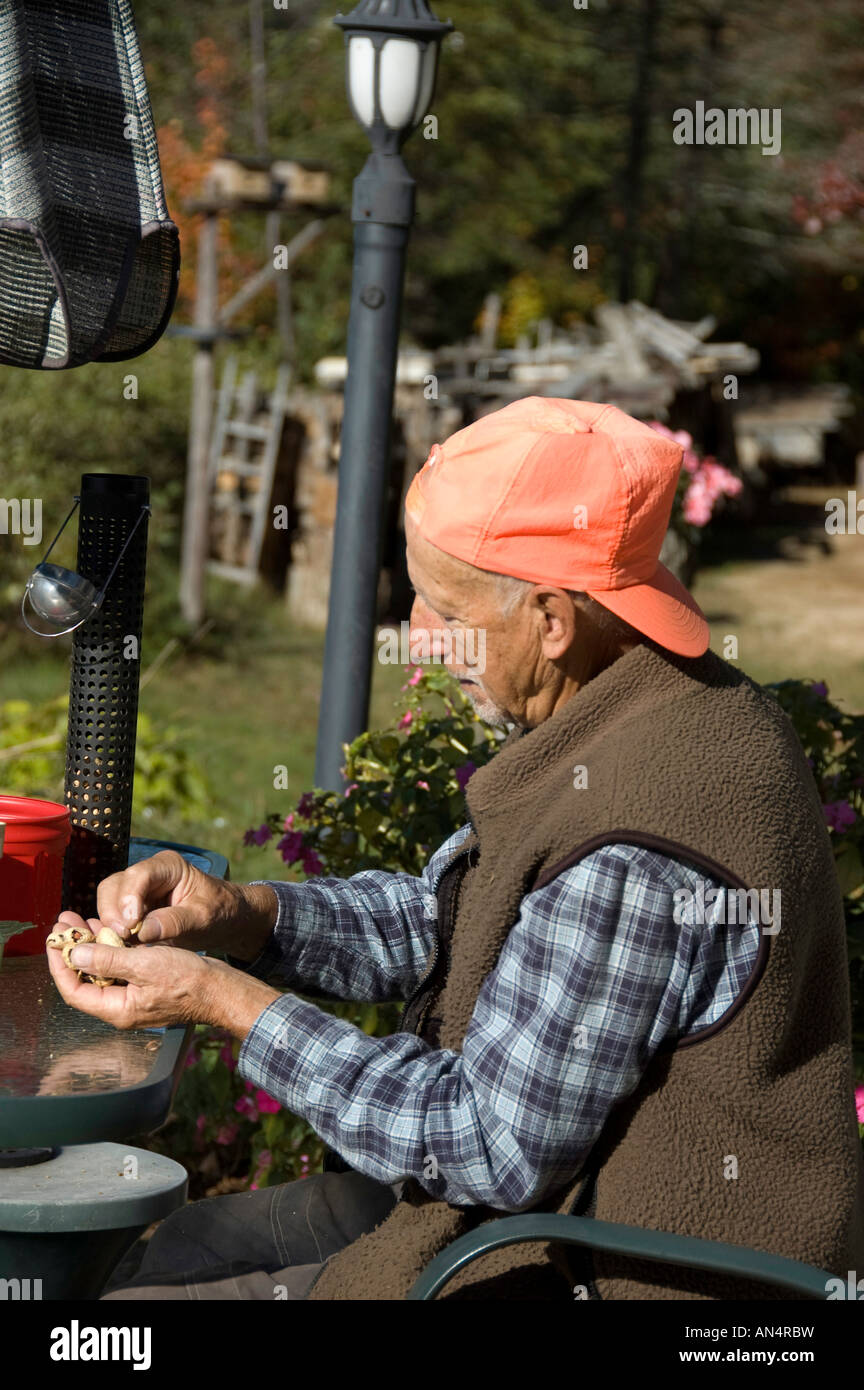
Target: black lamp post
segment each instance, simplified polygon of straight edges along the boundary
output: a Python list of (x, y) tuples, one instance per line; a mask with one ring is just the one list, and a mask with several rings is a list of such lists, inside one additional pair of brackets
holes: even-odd
[(354, 739), (367, 726), (383, 517), (389, 471), (389, 446), (405, 251), (413, 215), (415, 184), (401, 158), (400, 147), (425, 116), (433, 94), (440, 43), (454, 25), (436, 20), (424, 0), (362, 0), (350, 14), (333, 20), (346, 34), (347, 86), (352, 112), (368, 134), (373, 149), (354, 185), (352, 220), (355, 224), (353, 274), (337, 506), (315, 774), (316, 785), (335, 790), (341, 787), (342, 745)]

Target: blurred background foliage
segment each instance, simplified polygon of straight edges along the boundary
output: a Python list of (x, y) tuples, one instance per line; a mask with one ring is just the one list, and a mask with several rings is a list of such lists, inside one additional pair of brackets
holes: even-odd
[[(68, 694), (38, 704), (14, 699), (0, 703), (0, 782), (7, 793), (42, 797), (63, 803), (68, 709)], [(181, 823), (198, 824), (210, 814), (212, 790), (203, 771), (191, 756), (178, 731), (169, 727), (156, 728), (147, 714), (138, 715), (132, 815), (145, 821), (153, 819), (161, 827), (168, 816)]]
[[(438, 8), (457, 28), (444, 45), (435, 108), (437, 139), (414, 133), (405, 157), (418, 182), (418, 212), (408, 259), (403, 342), (433, 347), (470, 335), (487, 292), (503, 296), (502, 343), (510, 344), (542, 316), (573, 327), (605, 299), (640, 298), (676, 318), (718, 317), (718, 337), (744, 339), (760, 350), (764, 378), (808, 381), (845, 380), (864, 399), (864, 244), (864, 138), (860, 122), (864, 69), (857, 0), (835, 0), (826, 8), (789, 0), (781, 12), (761, 0), (599, 0), (582, 11), (555, 0), (512, 0), (505, 6), (453, 2)], [(151, 534), (148, 630), (153, 641), (176, 633), (176, 561), (180, 534), (192, 348), (188, 340), (167, 336), (143, 358), (60, 373), (23, 372), (0, 366), (0, 427), (3, 495), (42, 498), (44, 535), (51, 537), (84, 470), (141, 471), (150, 475), (156, 509)], [(285, 9), (263, 4), (267, 56), (266, 102), (271, 155), (323, 161), (332, 173), (332, 198), (342, 208), (292, 270), (298, 376), (307, 382), (320, 355), (344, 352), (351, 277), (350, 186), (369, 148), (345, 101), (343, 37), (331, 22), (336, 7), (321, 0), (285, 0)], [(170, 208), (181, 227), (183, 262), (176, 325), (189, 321), (194, 294), (196, 217), (187, 209), (212, 156), (255, 154), (249, 4), (233, 0), (178, 6), (171, 0), (145, 0), (137, 16)], [(678, 146), (672, 141), (673, 111), (700, 101), (721, 106), (780, 108), (783, 152), (772, 158), (756, 147)], [(265, 259), (263, 217), (247, 211), (222, 219), (220, 281), (223, 300)], [(242, 312), (244, 365), (274, 366), (279, 354), (272, 286)], [(34, 561), (34, 548), (4, 539), (0, 554), (0, 656), (14, 633), (19, 583)], [(588, 246), (589, 269), (573, 270), (573, 246)], [(281, 232), (286, 243), (307, 219), (287, 217)], [(128, 374), (137, 376), (137, 400), (123, 396)]]

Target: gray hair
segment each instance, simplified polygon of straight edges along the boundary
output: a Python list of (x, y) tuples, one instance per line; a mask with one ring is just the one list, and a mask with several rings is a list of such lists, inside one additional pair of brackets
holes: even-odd
[[(613, 640), (635, 639), (641, 641), (641, 635), (627, 623), (584, 592), (567, 590), (570, 595), (588, 615), (605, 636)], [(534, 582), (485, 570), (498, 594), (500, 614), (505, 617), (511, 616), (525, 599)]]

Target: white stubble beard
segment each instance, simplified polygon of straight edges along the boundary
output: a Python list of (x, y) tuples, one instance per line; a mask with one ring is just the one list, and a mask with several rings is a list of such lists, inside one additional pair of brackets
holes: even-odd
[(475, 682), (477, 695), (471, 687), (463, 690), (473, 705), (476, 716), (481, 720), (495, 727), (502, 728), (508, 732), (512, 731), (515, 726), (514, 722), (497, 706), (487, 694), (484, 687), (479, 682)]

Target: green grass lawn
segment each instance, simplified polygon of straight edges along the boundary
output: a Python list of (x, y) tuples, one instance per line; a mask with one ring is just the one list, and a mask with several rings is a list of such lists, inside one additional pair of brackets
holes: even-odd
[[(243, 832), (273, 810), (288, 813), (314, 781), (315, 747), (324, 635), (291, 628), (281, 603), (261, 596), (256, 630), (245, 636), (242, 631), (210, 638), (206, 655), (177, 655), (162, 666), (141, 692), (140, 708), (159, 728), (174, 729), (212, 786), (212, 816), (205, 822), (137, 820), (132, 833), (199, 844), (226, 854), (235, 880), (281, 876), (284, 868), (271, 843), (263, 848), (242, 846)], [(24, 659), (20, 652), (0, 669), (0, 701), (13, 698), (37, 702), (65, 693), (68, 688), (70, 639), (38, 646), (33, 638), (34, 654)], [(371, 724), (389, 722), (405, 675), (402, 668), (374, 664)], [(287, 769), (288, 788), (274, 790), (274, 768), (283, 764)], [(147, 647), (145, 626), (143, 669), (157, 654)]]

